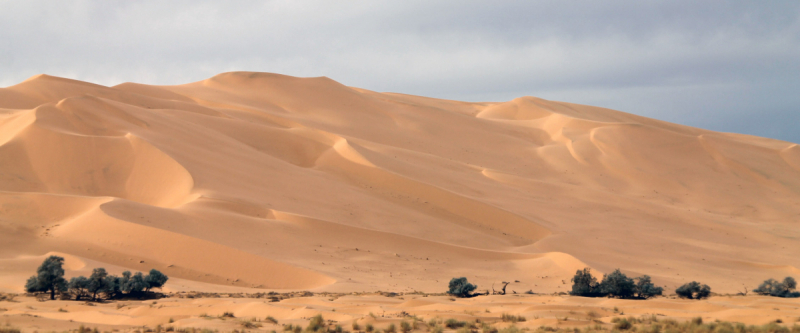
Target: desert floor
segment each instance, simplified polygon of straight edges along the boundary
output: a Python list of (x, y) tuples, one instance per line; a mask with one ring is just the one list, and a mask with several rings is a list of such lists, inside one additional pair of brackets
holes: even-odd
[[(311, 317), (320, 314), (332, 325), (341, 325), (346, 331), (353, 331), (352, 322), (357, 322), (362, 332), (367, 324), (372, 324), (376, 329), (384, 329), (394, 322), (399, 327), (401, 321), (411, 322), (414, 315), (426, 322), (433, 318), (496, 323), (495, 327), (502, 328), (514, 325), (519, 328), (535, 329), (544, 326), (559, 328), (582, 327), (599, 324), (611, 329), (614, 317), (638, 317), (655, 315), (660, 319), (673, 318), (681, 322), (702, 316), (704, 323), (719, 320), (758, 325), (774, 322), (779, 319), (783, 325), (792, 326), (800, 317), (800, 304), (797, 300), (758, 296), (715, 296), (705, 300), (687, 300), (664, 297), (647, 300), (628, 300), (545, 295), (498, 295), (459, 299), (447, 296), (401, 295), (391, 297), (380, 295), (319, 295), (283, 299), (276, 302), (266, 298), (236, 298), (226, 294), (219, 297), (187, 298), (174, 295), (172, 297), (145, 301), (118, 301), (103, 303), (91, 303), (72, 301), (39, 301), (35, 298), (20, 296), (11, 301), (0, 301), (0, 324), (21, 329), (25, 332), (43, 332), (72, 330), (83, 326), (104, 331), (140, 331), (174, 328), (206, 328), (223, 332), (244, 329), (247, 321), (261, 327), (249, 327), (248, 331), (282, 331), (285, 324), (307, 326)], [(524, 316), (528, 320), (513, 324), (499, 319), (503, 313)], [(268, 315), (277, 320), (277, 325), (266, 321)], [(234, 317), (223, 317), (224, 312), (232, 312)], [(418, 330), (424, 331), (428, 328), (421, 323)]]

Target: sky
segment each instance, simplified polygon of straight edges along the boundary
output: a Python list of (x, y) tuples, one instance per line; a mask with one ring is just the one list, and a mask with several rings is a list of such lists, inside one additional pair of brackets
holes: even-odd
[(594, 105), (701, 128), (762, 136), (800, 143), (800, 4), (798, 0), (742, 1), (689, 0), (573, 1), (419, 1), (415, 0), (281, 1), (0, 1), (0, 88), (16, 84), (31, 76), (42, 73), (108, 85), (130, 82), (150, 84), (179, 84), (201, 80), (225, 71), (262, 71), (297, 76), (326, 76), (347, 85), (369, 89), (468, 101), (504, 101), (527, 95), (555, 100)]

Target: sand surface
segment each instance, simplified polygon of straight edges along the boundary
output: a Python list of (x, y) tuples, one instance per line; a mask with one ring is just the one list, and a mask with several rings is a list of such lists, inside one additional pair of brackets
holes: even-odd
[[(204, 328), (226, 332), (243, 329), (244, 322), (251, 322), (250, 331), (282, 331), (285, 324), (308, 326), (310, 317), (321, 314), (331, 327), (338, 325), (349, 331), (353, 331), (352, 323), (356, 321), (362, 333), (368, 323), (376, 329), (384, 330), (393, 323), (397, 328), (402, 321), (412, 322), (414, 315), (423, 321), (416, 331), (428, 331), (425, 323), (435, 318), (442, 320), (453, 319), (470, 322), (481, 321), (501, 329), (513, 325), (519, 328), (537, 329), (541, 326), (556, 328), (580, 328), (597, 325), (610, 329), (614, 318), (636, 318), (656, 316), (659, 320), (670, 319), (685, 321), (700, 316), (706, 323), (718, 320), (739, 322), (751, 325), (761, 325), (780, 320), (782, 325), (793, 326), (797, 322), (800, 311), (796, 300), (759, 296), (737, 297), (714, 297), (702, 301), (660, 298), (645, 301), (581, 297), (524, 295), (488, 296), (469, 299), (455, 299), (445, 296), (404, 295), (395, 297), (365, 295), (361, 296), (317, 296), (284, 299), (278, 302), (261, 299), (239, 298), (171, 298), (143, 301), (117, 301), (109, 303), (89, 303), (70, 301), (53, 301), (41, 302), (29, 297), (17, 297), (14, 302), (0, 302), (0, 324), (19, 328), (26, 332), (66, 331), (85, 326), (107, 332), (117, 330), (125, 332), (160, 328)], [(525, 317), (526, 321), (517, 323), (503, 322), (500, 317), (504, 314)], [(266, 321), (268, 315), (276, 320), (277, 324)], [(227, 312), (232, 313), (233, 317), (222, 316)]]
[[(269, 290), (443, 292), (450, 277), (465, 276), (482, 291), (510, 280), (509, 291), (566, 292), (575, 270), (588, 266), (600, 274), (619, 268), (630, 275), (648, 274), (668, 291), (693, 279), (709, 284), (715, 292), (730, 293), (752, 289), (765, 279), (797, 274), (800, 263), (800, 147), (794, 143), (682, 126), (602, 108), (526, 97), (498, 103), (470, 103), (372, 91), (345, 86), (328, 78), (298, 78), (274, 74), (235, 72), (184, 85), (161, 86), (127, 83), (111, 87), (43, 75), (0, 90), (0, 291), (21, 293), (24, 282), (48, 254), (65, 256), (68, 278), (101, 266), (116, 274), (124, 270), (159, 269), (171, 277), (165, 291), (251, 292)], [(136, 324), (136, 314), (115, 311), (98, 313), (96, 322)], [(246, 307), (265, 304), (242, 304), (241, 316), (251, 316)], [(734, 309), (751, 299), (726, 302)], [(554, 302), (584, 302), (557, 298), (546, 298)], [(454, 310), (471, 309), (467, 300)], [(71, 314), (51, 313), (56, 320)], [(780, 301), (752, 298), (754, 303)], [(713, 308), (714, 300), (698, 304)], [(492, 299), (475, 308), (481, 311)]]

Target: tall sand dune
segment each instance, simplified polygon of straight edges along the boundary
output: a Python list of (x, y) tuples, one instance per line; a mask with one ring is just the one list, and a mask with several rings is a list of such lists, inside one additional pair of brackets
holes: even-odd
[(46, 254), (65, 255), (69, 277), (103, 266), (112, 271), (160, 269), (172, 277), (167, 290), (201, 290), (444, 291), (450, 278), (464, 276), (484, 290), (511, 280), (510, 291), (567, 292), (575, 270), (588, 266), (599, 274), (619, 268), (630, 275), (647, 274), (668, 290), (693, 279), (709, 284), (718, 292), (736, 292), (770, 278), (798, 275), (800, 264), (800, 147), (794, 143), (682, 126), (602, 108), (524, 97), (501, 103), (469, 103), (350, 88), (328, 78), (301, 78), (265, 73), (234, 72), (183, 85), (161, 86), (127, 83), (109, 87), (41, 74), (0, 91), (0, 291), (18, 292)]

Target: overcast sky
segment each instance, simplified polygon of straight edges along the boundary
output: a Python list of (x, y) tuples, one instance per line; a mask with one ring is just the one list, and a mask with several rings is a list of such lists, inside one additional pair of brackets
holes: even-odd
[(601, 106), (678, 123), (716, 130), (765, 136), (800, 143), (800, 1), (641, 1), (408, 1), (66, 1), (0, 1), (0, 86), (10, 86), (40, 72), (108, 85), (129, 81), (151, 84), (177, 84), (200, 80), (221, 72), (238, 70), (273, 72), (296, 76), (327, 76), (345, 84), (369, 89), (471, 101), (506, 101), (523, 95)]

